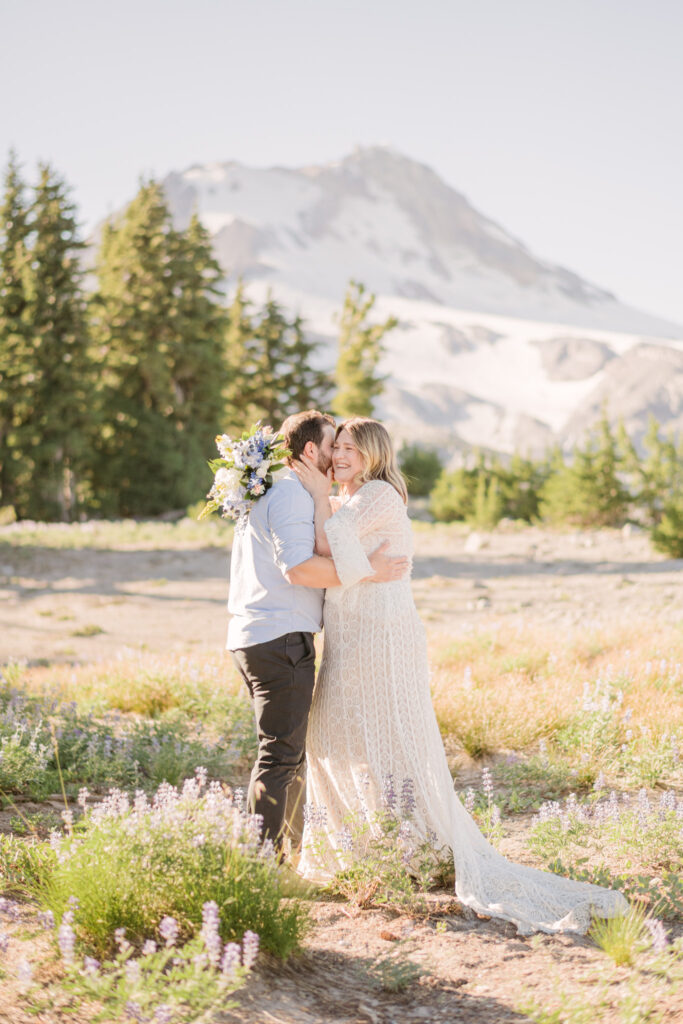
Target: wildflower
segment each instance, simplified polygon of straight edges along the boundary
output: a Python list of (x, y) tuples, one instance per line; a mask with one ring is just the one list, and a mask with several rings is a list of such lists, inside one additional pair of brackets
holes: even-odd
[(669, 944), (668, 934), (664, 926), (660, 920), (656, 919), (646, 918), (644, 922), (650, 933), (652, 940), (652, 947), (655, 952), (664, 952)]
[(204, 767), (200, 766), (195, 769), (195, 772), (200, 789), (204, 788), (206, 786), (208, 774), (207, 769)]
[(53, 930), (55, 926), (55, 921), (53, 912), (51, 910), (47, 910), (38, 914), (38, 921), (41, 927), (42, 927), (46, 930)]
[(412, 815), (416, 808), (415, 789), (412, 778), (406, 776), (403, 780), (401, 792), (401, 813), (403, 817), (408, 818)]
[(21, 960), (17, 965), (17, 975), (19, 982), (23, 987), (27, 988), (32, 984), (33, 976), (33, 970), (31, 964), (26, 960)]
[(605, 777), (603, 771), (600, 771), (597, 777), (594, 782), (593, 787), (594, 792), (601, 792), (605, 787)]
[(172, 1007), (168, 1004), (162, 1004), (155, 1008), (154, 1017), (155, 1024), (170, 1024), (173, 1018), (174, 1012)]
[(130, 944), (125, 937), (126, 929), (122, 927), (115, 930), (114, 935), (115, 941), (121, 954), (125, 953), (132, 948)]
[(494, 789), (493, 782), (490, 770), (488, 767), (484, 767), (482, 771), (482, 787), (488, 803), (490, 804)]
[(143, 1014), (140, 1004), (134, 1001), (130, 1000), (125, 1004), (125, 1013), (127, 1018), (143, 1024), (147, 1019)]
[(150, 939), (145, 942), (142, 947), (141, 951), (143, 956), (154, 955), (157, 951), (157, 943), (153, 940)]
[(350, 852), (353, 850), (354, 842), (352, 832), (348, 824), (345, 824), (339, 834), (339, 847), (342, 852)]
[(73, 919), (73, 911), (68, 911), (63, 914), (61, 923), (58, 932), (57, 939), (61, 955), (67, 965), (72, 965), (76, 938), (75, 933), (72, 927)]
[(393, 773), (387, 773), (383, 779), (383, 790), (382, 797), (386, 808), (390, 813), (394, 811), (396, 800), (394, 785)]
[(84, 973), (89, 976), (96, 976), (99, 970), (100, 962), (96, 959), (87, 955), (84, 959)]
[(139, 962), (133, 959), (128, 959), (125, 964), (125, 969), (126, 979), (129, 985), (133, 987), (139, 984), (141, 977), (141, 970)]
[(20, 907), (15, 901), (5, 898), (0, 898), (0, 912), (4, 913), (11, 921), (18, 921), (20, 917)]
[(67, 904), (70, 910), (74, 911), (79, 908), (80, 902), (78, 898), (74, 895), (70, 895), (67, 900)]
[(86, 787), (79, 788), (78, 798), (77, 802), (84, 812), (85, 811), (87, 800), (90, 794)]
[(259, 949), (259, 935), (249, 930), (248, 929), (244, 934), (242, 944), (242, 960), (245, 968), (250, 969), (256, 960)]
[(9, 945), (10, 938), (5, 932), (0, 932), (0, 954), (4, 954), (7, 950)]
[(160, 923), (159, 928), (159, 933), (164, 940), (167, 948), (173, 947), (179, 934), (179, 926), (176, 920), (171, 916), (165, 916)]
[(218, 967), (221, 955), (222, 944), (219, 932), (220, 921), (219, 916), (218, 905), (214, 900), (204, 903), (202, 911), (203, 924), (201, 931), (201, 936), (206, 947), (208, 956), (212, 966)]
[(471, 787), (469, 787), (466, 792), (465, 800), (464, 804), (465, 808), (469, 814), (472, 814), (475, 806), (476, 796), (474, 789)]
[(234, 978), (241, 959), (241, 950), (239, 944), (234, 943), (226, 943), (221, 962), (221, 973), (231, 980)]
[(499, 805), (493, 805), (491, 816), (491, 824), (494, 828), (500, 824), (501, 818), (501, 813)]

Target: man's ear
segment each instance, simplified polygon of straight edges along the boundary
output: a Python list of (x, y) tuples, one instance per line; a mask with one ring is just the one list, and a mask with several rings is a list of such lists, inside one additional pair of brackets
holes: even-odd
[(312, 459), (316, 459), (317, 455), (317, 447), (313, 441), (308, 441), (304, 446), (302, 453)]

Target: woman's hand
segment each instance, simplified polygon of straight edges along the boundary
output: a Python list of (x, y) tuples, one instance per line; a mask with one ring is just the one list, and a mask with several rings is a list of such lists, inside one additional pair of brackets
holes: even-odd
[(296, 460), (291, 463), (291, 467), (298, 477), (304, 487), (315, 500), (329, 497), (333, 481), (332, 466), (325, 474), (320, 471), (314, 461), (306, 455), (302, 455), (300, 460)]

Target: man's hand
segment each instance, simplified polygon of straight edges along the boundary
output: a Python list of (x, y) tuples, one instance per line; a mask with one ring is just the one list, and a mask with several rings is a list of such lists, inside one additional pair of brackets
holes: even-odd
[(406, 556), (391, 556), (385, 553), (390, 541), (384, 541), (373, 552), (368, 559), (374, 571), (374, 575), (367, 578), (370, 582), (381, 583), (392, 582), (407, 577), (410, 571), (410, 559)]

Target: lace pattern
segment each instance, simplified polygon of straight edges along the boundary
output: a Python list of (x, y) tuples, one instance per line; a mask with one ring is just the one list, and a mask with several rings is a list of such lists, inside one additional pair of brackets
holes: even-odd
[(328, 590), (324, 610), (325, 645), (309, 721), (307, 744), (307, 802), (309, 806), (300, 871), (311, 881), (325, 881), (345, 863), (340, 839), (348, 812), (369, 816), (381, 807), (383, 781), (391, 773), (399, 790), (404, 779), (412, 779), (416, 805), (410, 818), (415, 832), (437, 848), (447, 846), (453, 851), (457, 897), (475, 911), (514, 922), (520, 933), (569, 931), (586, 933), (593, 913), (613, 917), (629, 909), (622, 894), (509, 862), (488, 843), (456, 795), (431, 701), (425, 633), (414, 604), (409, 579), (380, 585), (363, 579), (369, 573), (367, 555), (384, 540), (389, 540), (389, 554), (412, 554), (412, 531), (402, 499), (390, 484), (371, 480), (326, 522), (326, 531), (342, 586)]

